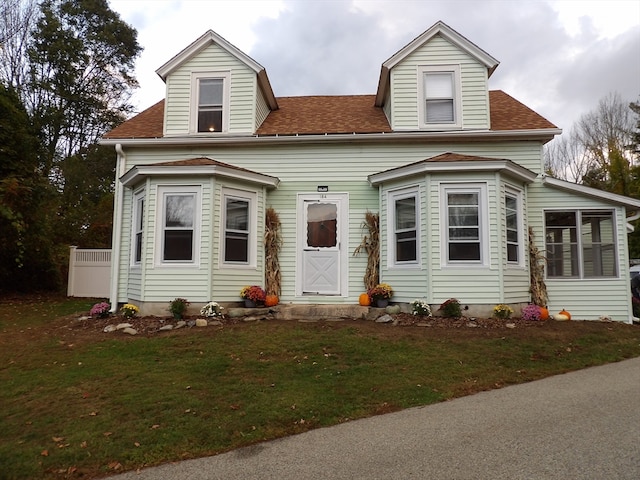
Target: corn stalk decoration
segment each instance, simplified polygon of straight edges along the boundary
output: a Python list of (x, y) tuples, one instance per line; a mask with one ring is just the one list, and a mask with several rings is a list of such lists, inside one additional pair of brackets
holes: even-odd
[(279, 254), (283, 241), (281, 231), (281, 224), (278, 213), (271, 207), (266, 210), (265, 217), (265, 232), (264, 236), (265, 256), (265, 290), (267, 295), (281, 295), (281, 274), (279, 262)]
[(379, 215), (371, 212), (367, 211), (365, 215), (365, 220), (362, 224), (362, 228), (369, 233), (364, 235), (361, 244), (355, 248), (353, 255), (357, 255), (364, 252), (368, 255), (367, 265), (364, 277), (364, 281), (365, 289), (368, 290), (376, 286), (379, 282), (379, 265), (380, 261), (379, 250), (380, 246), (379, 241)]
[(529, 226), (529, 249), (530, 271), (530, 285), (531, 299), (534, 304), (542, 307), (546, 307), (548, 300), (548, 296), (545, 282), (544, 281), (544, 267), (546, 260), (545, 256), (538, 249), (535, 244), (535, 238), (533, 228)]

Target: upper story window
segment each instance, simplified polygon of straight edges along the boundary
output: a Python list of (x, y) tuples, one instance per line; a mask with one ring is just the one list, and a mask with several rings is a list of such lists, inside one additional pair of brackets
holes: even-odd
[(617, 255), (615, 235), (615, 226), (614, 211), (594, 211), (568, 210), (566, 211), (545, 211), (545, 236), (547, 259), (547, 276), (551, 278), (584, 278), (617, 277)]
[(486, 198), (486, 185), (471, 184), (467, 185), (447, 185), (443, 187), (442, 200), (444, 204), (445, 224), (443, 239), (445, 244), (446, 263), (451, 265), (458, 264), (486, 264), (488, 260), (488, 244), (486, 222), (487, 213)]
[(158, 241), (159, 239), (160, 264), (196, 264), (198, 259), (200, 203), (200, 187), (175, 187), (159, 187), (159, 197), (162, 205), (159, 211), (160, 217), (158, 222), (159, 230)]
[(224, 207), (223, 216), (223, 262), (228, 265), (254, 265), (256, 261), (256, 242), (257, 217), (256, 213), (257, 203), (256, 193), (230, 189), (223, 189), (223, 203)]
[(228, 92), (229, 76), (228, 72), (200, 72), (192, 74), (191, 131), (194, 133), (219, 133), (227, 131), (228, 115)]
[(419, 115), (420, 128), (457, 128), (462, 126), (462, 120), (460, 82), (460, 67), (456, 65), (447, 65), (445, 66), (425, 66), (419, 67), (419, 76), (421, 80), (421, 89)]
[(393, 241), (393, 245), (390, 245), (389, 252), (391, 256), (389, 264), (401, 265), (414, 264), (418, 263), (419, 239), (419, 191), (417, 187), (412, 188), (395, 191), (389, 193), (389, 215), (388, 215), (390, 227), (393, 229), (389, 238)]

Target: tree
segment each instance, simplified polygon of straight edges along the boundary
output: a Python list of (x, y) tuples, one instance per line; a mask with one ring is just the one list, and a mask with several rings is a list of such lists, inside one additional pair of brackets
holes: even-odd
[(142, 49), (137, 42), (137, 32), (119, 18), (118, 14), (112, 11), (105, 0), (45, 0), (41, 5), (41, 14), (31, 38), (27, 52), (29, 62), (28, 85), (26, 89), (26, 103), (42, 139), (45, 149), (41, 167), (45, 175), (54, 177), (60, 175), (58, 169), (60, 161), (95, 143), (102, 134), (123, 121), (133, 109), (129, 103), (131, 90), (138, 85), (133, 75), (135, 59)]
[(48, 289), (56, 286), (58, 281), (57, 273), (54, 267), (54, 248), (49, 229), (52, 210), (50, 206), (54, 193), (48, 181), (41, 176), (37, 167), (38, 162), (39, 142), (31, 127), (28, 116), (15, 91), (0, 85), (0, 290), (21, 290)]

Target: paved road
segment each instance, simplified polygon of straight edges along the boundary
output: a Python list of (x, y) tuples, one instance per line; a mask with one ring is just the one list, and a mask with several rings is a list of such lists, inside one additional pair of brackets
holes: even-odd
[(593, 368), (462, 398), (447, 402), (351, 422), (245, 448), (217, 456), (171, 464), (112, 477), (118, 480), (232, 480), (274, 480), (293, 479), (297, 480), (454, 479), (525, 479), (640, 480), (640, 357), (622, 362)]

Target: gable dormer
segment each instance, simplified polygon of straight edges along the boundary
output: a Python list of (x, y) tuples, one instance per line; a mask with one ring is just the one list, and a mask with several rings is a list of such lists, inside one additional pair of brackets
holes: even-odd
[(165, 136), (182, 136), (249, 135), (254, 134), (271, 110), (276, 110), (278, 106), (265, 70), (262, 66), (214, 32), (210, 30), (162, 66), (156, 72), (166, 84), (166, 95), (163, 132)]
[(490, 128), (490, 116), (488, 86), (488, 79), (498, 65), (497, 60), (442, 22), (438, 22), (383, 63), (376, 98), (376, 105), (383, 108), (393, 130), (423, 130), (427, 131), (462, 130), (485, 130)]

